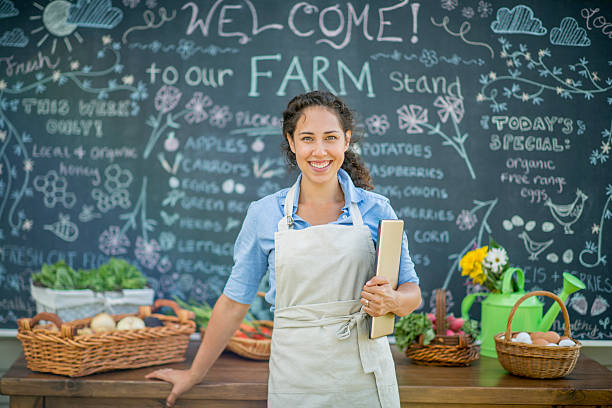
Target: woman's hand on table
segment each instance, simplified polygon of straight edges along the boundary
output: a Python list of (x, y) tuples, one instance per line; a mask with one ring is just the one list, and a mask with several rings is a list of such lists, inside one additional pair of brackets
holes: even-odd
[(397, 292), (392, 287), (386, 278), (377, 276), (375, 276), (364, 284), (361, 294), (361, 303), (364, 307), (364, 311), (369, 315), (373, 317), (383, 316), (390, 312), (395, 312), (398, 308)]
[(152, 372), (146, 375), (145, 378), (150, 379), (159, 379), (173, 384), (171, 392), (167, 398), (166, 403), (166, 407), (173, 407), (179, 396), (193, 387), (198, 382), (189, 370), (177, 370), (168, 368), (164, 368)]

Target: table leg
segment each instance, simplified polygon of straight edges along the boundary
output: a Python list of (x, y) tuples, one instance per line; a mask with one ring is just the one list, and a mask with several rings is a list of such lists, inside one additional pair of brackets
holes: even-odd
[(43, 408), (43, 397), (38, 396), (34, 397), (28, 396), (11, 396), (9, 404), (10, 404), (10, 408)]

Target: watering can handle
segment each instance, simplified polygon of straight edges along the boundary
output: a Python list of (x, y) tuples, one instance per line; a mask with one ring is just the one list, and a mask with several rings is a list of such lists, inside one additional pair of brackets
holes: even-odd
[(490, 294), (487, 292), (477, 292), (479, 293), (474, 293), (467, 296), (462, 300), (461, 307), (461, 313), (462, 319), (467, 320), (469, 319), (469, 311), (474, 301), (477, 296), (486, 296)]
[(502, 289), (502, 293), (513, 293), (514, 291), (512, 285), (512, 278), (515, 272), (516, 274), (519, 288), (519, 292), (524, 290), (524, 283), (525, 279), (524, 276), (524, 272), (519, 268), (509, 268), (503, 273)]

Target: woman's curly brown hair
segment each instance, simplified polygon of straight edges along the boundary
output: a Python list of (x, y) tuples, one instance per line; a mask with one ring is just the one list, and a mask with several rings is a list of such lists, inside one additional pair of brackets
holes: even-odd
[(359, 155), (353, 148), (353, 144), (358, 140), (354, 133), (354, 120), (353, 113), (347, 105), (339, 98), (330, 92), (324, 91), (314, 91), (308, 93), (302, 94), (295, 97), (289, 102), (286, 109), (283, 113), (282, 128), (283, 133), (281, 145), (281, 149), (285, 156), (286, 162), (291, 169), (295, 169), (297, 165), (295, 154), (291, 151), (290, 146), (285, 135), (289, 135), (292, 139), (298, 121), (305, 109), (314, 106), (320, 106), (328, 109), (336, 114), (342, 127), (344, 132), (351, 131), (351, 138), (349, 147), (345, 153), (344, 161), (341, 167), (349, 174), (355, 186), (368, 190), (374, 190), (373, 183), (368, 169)]

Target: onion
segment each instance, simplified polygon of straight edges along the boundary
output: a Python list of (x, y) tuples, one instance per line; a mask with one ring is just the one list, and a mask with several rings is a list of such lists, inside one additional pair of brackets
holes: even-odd
[(117, 329), (120, 330), (124, 330), (141, 329), (145, 328), (145, 324), (143, 320), (135, 316), (127, 316), (120, 320), (117, 325)]
[(101, 332), (111, 331), (115, 329), (115, 322), (113, 318), (109, 314), (105, 313), (101, 313), (92, 318), (90, 325), (91, 329), (96, 333)]

